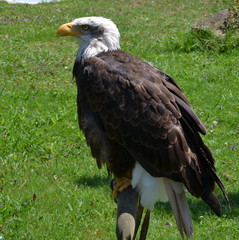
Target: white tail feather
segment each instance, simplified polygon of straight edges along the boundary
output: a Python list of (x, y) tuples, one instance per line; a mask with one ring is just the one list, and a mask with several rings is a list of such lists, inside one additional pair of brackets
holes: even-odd
[(178, 229), (183, 239), (185, 232), (185, 234), (189, 239), (193, 234), (193, 226), (190, 212), (187, 200), (185, 196), (183, 184), (181, 183), (175, 182), (169, 179), (165, 178), (164, 179), (164, 183), (165, 187), (171, 207), (173, 211), (176, 221)]
[(141, 205), (146, 208), (150, 210), (154, 209), (154, 204), (159, 200), (163, 202), (167, 202), (168, 200), (167, 194), (165, 190), (163, 179), (161, 178), (152, 177), (139, 163), (136, 163), (135, 167), (133, 171), (131, 184), (133, 188), (136, 188), (140, 196), (141, 200)]
[(184, 185), (181, 183), (173, 181), (167, 178), (163, 178), (153, 177), (138, 163), (136, 163), (132, 176), (132, 181), (131, 183), (133, 188), (136, 188), (138, 192), (141, 199), (141, 204), (142, 206), (151, 210), (154, 208), (154, 204), (159, 200), (164, 202), (169, 201), (175, 217), (178, 229), (183, 239), (185, 234), (189, 239), (193, 234), (193, 226), (190, 212), (187, 200), (185, 196), (184, 189)]

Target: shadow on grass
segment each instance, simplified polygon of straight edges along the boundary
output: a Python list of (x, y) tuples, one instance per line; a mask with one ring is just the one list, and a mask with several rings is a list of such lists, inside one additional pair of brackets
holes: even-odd
[[(228, 197), (230, 202), (230, 207), (222, 194), (218, 195), (218, 198), (221, 204), (222, 208), (222, 216), (228, 218), (238, 218), (239, 214), (239, 192), (236, 192), (232, 193), (228, 193)], [(193, 217), (194, 221), (200, 221), (200, 217), (204, 215), (214, 215), (214, 213), (210, 207), (201, 199), (190, 197), (188, 200), (189, 205), (192, 217)], [(109, 176), (101, 177), (103, 176), (88, 176), (84, 175), (79, 178), (75, 181), (78, 187), (87, 186), (93, 188), (101, 187), (105, 187), (105, 186), (110, 188), (110, 183), (112, 178)], [(155, 207), (155, 211), (164, 212), (168, 214), (172, 214), (171, 206), (167, 203), (158, 202)]]
[[(239, 192), (234, 192), (236, 193), (229, 193), (228, 196), (231, 209), (229, 209), (227, 214), (230, 216), (232, 215), (232, 217), (234, 216), (238, 218), (239, 218)], [(226, 206), (226, 203), (224, 203), (224, 206)]]
[(78, 187), (83, 186), (87, 186), (93, 188), (99, 187), (102, 186), (109, 186), (110, 189), (110, 187), (111, 177), (93, 176), (88, 176), (84, 175), (77, 179), (75, 182), (76, 183)]
[[(239, 218), (239, 192), (235, 192), (237, 193), (229, 193), (228, 196), (230, 203), (230, 207), (228, 204), (225, 199), (223, 195), (219, 195), (218, 198), (221, 204), (222, 208), (222, 215), (223, 217), (232, 219), (235, 218)], [(200, 221), (200, 217), (204, 215), (214, 215), (214, 213), (211, 209), (202, 199), (201, 199), (194, 198), (188, 199), (188, 201), (192, 217), (193, 217), (194, 221)], [(170, 206), (169, 203), (162, 203), (160, 202), (156, 204), (156, 211), (162, 212), (163, 211), (168, 214), (172, 214), (172, 211)]]

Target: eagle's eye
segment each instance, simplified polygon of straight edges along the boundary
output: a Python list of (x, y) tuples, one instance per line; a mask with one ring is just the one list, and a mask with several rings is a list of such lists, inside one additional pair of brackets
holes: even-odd
[(89, 29), (89, 25), (82, 25), (81, 28), (86, 31), (87, 30)]

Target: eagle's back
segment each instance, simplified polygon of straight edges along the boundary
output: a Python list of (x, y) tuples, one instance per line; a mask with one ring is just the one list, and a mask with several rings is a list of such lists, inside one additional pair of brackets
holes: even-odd
[(165, 176), (177, 181), (183, 182), (188, 189), (194, 196), (201, 197), (205, 192), (212, 193), (216, 181), (220, 181), (215, 175), (214, 160), (210, 151), (205, 145), (198, 133), (206, 134), (204, 126), (192, 109), (187, 99), (173, 79), (162, 71), (148, 63), (137, 59), (122, 51), (118, 51), (104, 52), (99, 54), (95, 57), (82, 61), (75, 61), (73, 73), (75, 77), (78, 89), (78, 104), (79, 124), (85, 135), (93, 155), (100, 166), (102, 161), (106, 162), (108, 168), (116, 175), (122, 175), (124, 170), (135, 165), (135, 161), (139, 162), (145, 170), (149, 172), (152, 176), (159, 177)]

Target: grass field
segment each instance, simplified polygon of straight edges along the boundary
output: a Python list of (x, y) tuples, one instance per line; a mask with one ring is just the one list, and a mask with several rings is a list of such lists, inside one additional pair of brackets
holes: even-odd
[[(114, 1), (97, 0), (89, 1), (65, 1), (30, 6), (26, 5), (9, 5), (1, 0), (0, 5), (1, 12), (0, 21), (1, 45), (0, 66), (1, 70), (0, 89), (0, 239), (11, 240), (25, 239), (30, 240), (58, 240), (67, 239), (72, 240), (115, 239), (116, 204), (112, 200), (109, 184), (110, 180), (105, 169), (99, 171), (78, 128), (76, 112), (76, 87), (72, 78), (72, 68), (77, 49), (77, 43), (70, 38), (56, 39), (56, 31), (59, 26), (78, 17), (96, 15), (111, 18), (118, 26), (121, 33), (121, 48), (133, 55), (151, 62), (172, 76), (183, 89), (197, 113), (206, 125), (209, 133), (203, 138), (213, 152), (217, 160), (216, 165), (218, 173), (226, 188), (230, 199), (231, 211), (227, 206), (219, 189), (215, 190), (223, 205), (223, 217), (217, 218), (202, 200), (188, 196), (195, 229), (195, 239), (236, 240), (239, 235), (239, 93), (238, 36), (229, 33), (225, 39), (218, 39), (209, 34), (199, 38), (192, 33), (191, 28), (200, 18), (206, 17), (233, 5), (230, 0), (189, 0), (169, 1), (122, 0)], [(168, 204), (159, 203), (152, 213), (151, 223), (147, 239), (180, 239), (172, 213)], [(165, 223), (172, 223), (171, 227)]]

